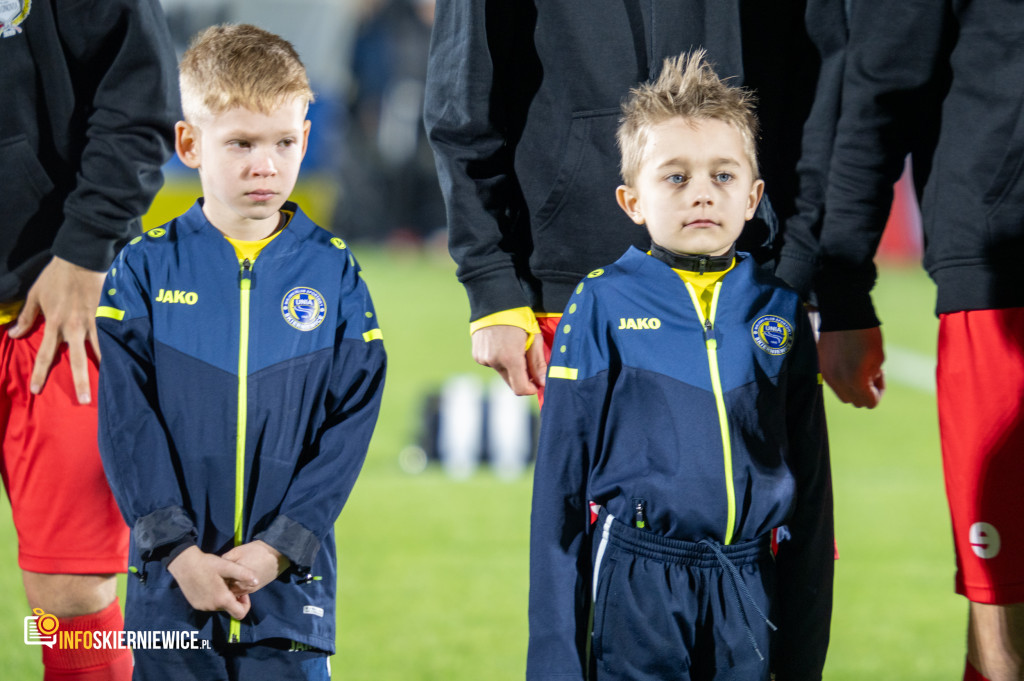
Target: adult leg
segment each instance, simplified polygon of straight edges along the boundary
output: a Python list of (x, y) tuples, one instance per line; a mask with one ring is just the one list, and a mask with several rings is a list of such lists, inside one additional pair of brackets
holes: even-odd
[(25, 591), (30, 608), (39, 608), (61, 619), (96, 613), (110, 606), (116, 600), (116, 574), (87, 575), (65, 574), (45, 574), (23, 570), (22, 574)]
[(966, 679), (977, 673), (992, 681), (1024, 680), (1024, 519), (1019, 508), (1019, 491), (1024, 482), (1024, 400), (1024, 309), (984, 310), (941, 315), (937, 388), (945, 479), (958, 565), (957, 591), (970, 600)]
[(1024, 681), (1024, 603), (1008, 605), (994, 605), (971, 602), (969, 611), (967, 660), (970, 665), (989, 681)]
[[(28, 338), (14, 341), (3, 334), (0, 399), (4, 404), (2, 424), (3, 470), (19, 540), (19, 563), (29, 604), (59, 618), (61, 631), (120, 630), (124, 625), (116, 595), (115, 573), (127, 568), (127, 531), (107, 485), (96, 444), (96, 405), (78, 405), (66, 351), (62, 350), (42, 393), (37, 396), (28, 392), (28, 379), (42, 332), (41, 323)], [(63, 679), (116, 681), (127, 680), (132, 672), (129, 651), (63, 650), (58, 647), (43, 647), (43, 659), (47, 680)], [(97, 379), (94, 363), (89, 376), (94, 387)]]

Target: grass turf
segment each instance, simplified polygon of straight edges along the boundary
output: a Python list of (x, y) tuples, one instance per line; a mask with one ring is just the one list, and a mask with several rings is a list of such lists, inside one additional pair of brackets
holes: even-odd
[[(502, 482), (484, 470), (467, 482), (450, 481), (434, 468), (417, 477), (403, 473), (397, 463), (400, 449), (415, 439), (423, 395), (455, 372), (490, 373), (470, 360), (465, 299), (446, 257), (355, 247), (379, 312), (390, 364), (381, 417), (363, 473), (338, 524), (339, 563), (338, 652), (332, 659), (334, 678), (355, 681), (509, 681), (523, 679), (525, 664), (530, 479)], [(953, 560), (941, 475), (933, 395), (891, 384), (879, 410), (855, 410), (828, 397), (839, 548), (832, 640), (825, 676), (831, 681), (871, 678), (929, 681), (960, 678), (966, 602), (952, 594)], [(919, 269), (884, 268), (876, 295), (887, 341), (920, 353), (934, 354), (933, 288)], [(5, 679), (41, 679), (38, 648), (22, 643), (23, 618), (29, 613), (22, 594), (8, 503), (0, 504), (0, 608), (0, 661)]]

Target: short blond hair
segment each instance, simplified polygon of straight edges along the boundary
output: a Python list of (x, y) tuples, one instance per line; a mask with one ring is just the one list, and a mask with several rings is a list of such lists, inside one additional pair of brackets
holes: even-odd
[(207, 28), (194, 37), (179, 66), (181, 96), (184, 118), (190, 122), (205, 114), (221, 114), (237, 106), (267, 115), (292, 98), (302, 98), (307, 105), (315, 99), (305, 69), (294, 47), (281, 37), (252, 25), (242, 24), (226, 24)]
[(759, 178), (756, 148), (759, 125), (754, 110), (756, 97), (746, 88), (729, 86), (719, 78), (706, 58), (706, 51), (701, 49), (689, 54), (665, 59), (661, 73), (657, 79), (632, 89), (622, 108), (623, 113), (617, 133), (617, 140), (621, 156), (621, 174), (626, 185), (634, 186), (638, 176), (651, 127), (676, 117), (695, 119), (713, 119), (723, 121), (739, 131), (755, 178)]

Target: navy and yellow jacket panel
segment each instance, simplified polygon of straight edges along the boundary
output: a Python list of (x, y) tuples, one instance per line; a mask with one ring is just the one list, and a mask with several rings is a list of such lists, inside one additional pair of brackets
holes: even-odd
[[(244, 643), (279, 636), (333, 651), (336, 577), (333, 528), (362, 465), (379, 408), (386, 363), (377, 317), (358, 266), (344, 242), (313, 224), (293, 203), (284, 206), (292, 216), (286, 228), (251, 262), (239, 263), (233, 248), (203, 215), (200, 201), (187, 214), (138, 238), (121, 252), (108, 274), (97, 318), (102, 356), (99, 391), (101, 457), (114, 494), (133, 535), (130, 562), (141, 578), (130, 580), (126, 615), (128, 628), (189, 628), (211, 637), (222, 628)], [(222, 613), (193, 612), (160, 560), (191, 542), (215, 554), (260, 538), (284, 553), (295, 567), (252, 596), (252, 610), (240, 626)]]
[(786, 525), (790, 539), (780, 544), (776, 649), (787, 678), (815, 678), (821, 671), (828, 639), (833, 565), (832, 503), (827, 438), (814, 339), (798, 296), (743, 255), (717, 288), (710, 316), (701, 311), (687, 286), (669, 266), (633, 248), (612, 265), (592, 273), (576, 287), (556, 334), (546, 388), (532, 509), (529, 679), (584, 678), (591, 567), (589, 502), (595, 502), (623, 521), (633, 521), (637, 503), (642, 501), (645, 524), (651, 532), (691, 541), (710, 539), (726, 545), (751, 540)]

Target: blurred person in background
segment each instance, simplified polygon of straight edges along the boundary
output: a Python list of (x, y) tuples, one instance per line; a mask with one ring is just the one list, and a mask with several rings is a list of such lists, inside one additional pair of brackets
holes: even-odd
[[(769, 4), (739, 0), (719, 2), (621, 2), (617, 0), (530, 2), (522, 0), (439, 0), (428, 67), (424, 117), (446, 203), (450, 250), (469, 298), (473, 356), (478, 363), (495, 368), (518, 395), (534, 394), (541, 390), (557, 320), (578, 281), (590, 270), (618, 258), (631, 244), (647, 251), (651, 243), (645, 231), (631, 224), (612, 199), (619, 183), (615, 137), (620, 102), (630, 87), (657, 76), (663, 59), (703, 46), (720, 77), (756, 91), (763, 134), (760, 150), (768, 193), (738, 244), (806, 295), (813, 275), (828, 165), (838, 107), (846, 36), (844, 0), (799, 0)], [(541, 332), (545, 343), (531, 342)]]
[(910, 152), (920, 194), (925, 239), (924, 264), (937, 286), (938, 342), (937, 396), (944, 469), (957, 561), (956, 590), (970, 601), (965, 679), (1018, 680), (1024, 678), (1024, 519), (1019, 494), (1024, 485), (1024, 411), (1020, 402), (1024, 389), (1024, 254), (1024, 50), (1024, 4), (1002, 1), (895, 3), (867, 0), (854, 4), (842, 104), (827, 196), (828, 213), (821, 233), (821, 271), (816, 285), (821, 315), (820, 352), (823, 376), (842, 401), (861, 407), (876, 407), (884, 392), (882, 336), (870, 296), (876, 273), (873, 261), (893, 196), (892, 186)]
[(341, 165), (341, 191), (333, 226), (334, 231), (350, 239), (379, 240), (418, 244), (444, 228), (444, 208), (432, 154), (423, 129), (422, 112), (429, 43), (434, 14), (434, 0), (370, 0), (362, 6), (363, 16), (355, 37), (352, 55), (351, 80), (344, 149)]

